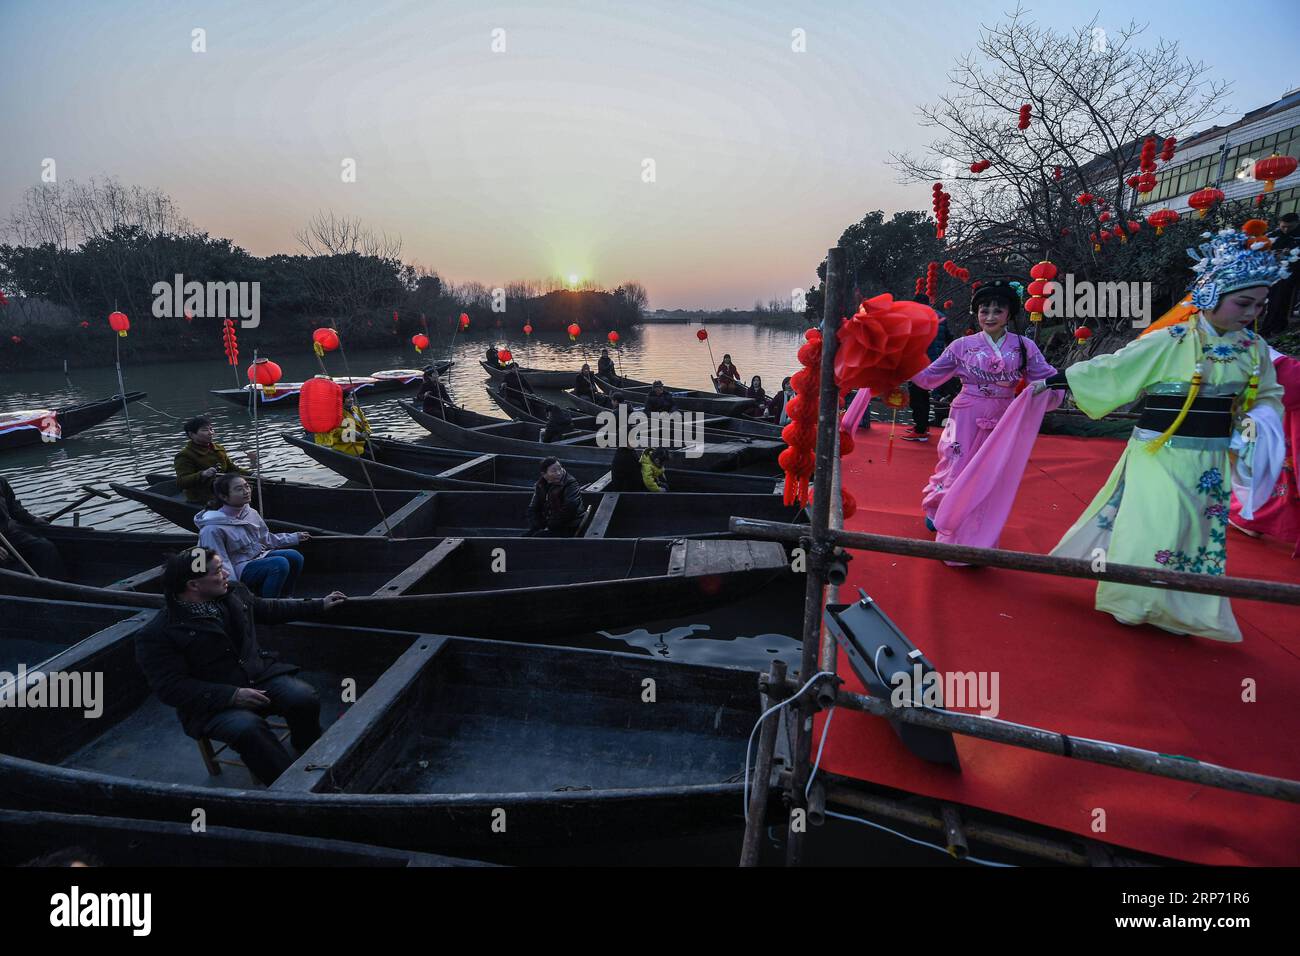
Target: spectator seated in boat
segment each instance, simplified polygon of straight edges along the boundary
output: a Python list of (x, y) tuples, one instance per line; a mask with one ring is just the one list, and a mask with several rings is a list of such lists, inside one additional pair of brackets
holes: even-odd
[(557, 537), (572, 537), (580, 526), (585, 510), (585, 505), (578, 481), (566, 471), (556, 458), (548, 457), (541, 462), (539, 478), (529, 505), (529, 526), (524, 536)]
[(259, 513), (251, 507), (252, 489), (244, 476), (228, 474), (217, 477), (214, 483), (213, 497), (195, 519), (199, 532), (199, 545), (218, 554), (231, 577), (266, 598), (290, 597), (304, 564), (303, 554), (293, 548), (311, 539), (308, 532), (272, 533)]
[(612, 492), (645, 492), (639, 455), (634, 446), (620, 445), (615, 452), (611, 468), (612, 475), (608, 490)]
[(665, 412), (673, 412), (673, 403), (671, 395), (667, 392), (661, 380), (656, 380), (652, 383), (652, 387), (646, 398), (645, 409), (646, 413)]
[(416, 402), (420, 404), (423, 411), (427, 414), (445, 417), (445, 406), (453, 405), (450, 396), (435, 367), (431, 366), (425, 368), (422, 381), (415, 397)]
[(666, 456), (663, 449), (656, 448), (644, 450), (639, 461), (643, 486), (643, 490), (651, 492), (665, 492), (669, 490), (665, 469)]
[(254, 625), (288, 622), (329, 609), (346, 599), (337, 590), (322, 600), (268, 600), (256, 597), (243, 585), (229, 580), (226, 563), (214, 550), (194, 548), (181, 551), (167, 561), (164, 571), (165, 604), (135, 638), (136, 659), (149, 685), (162, 702), (176, 710), (186, 734), (194, 738), (206, 737), (230, 744), (256, 779), (269, 786), (293, 761), (263, 717), (269, 713), (286, 717), (292, 744), (300, 755), (321, 736), (318, 694), (309, 684), (293, 676), (299, 669), (261, 649)]
[(541, 442), (548, 443), (563, 439), (572, 429), (573, 425), (572, 417), (564, 409), (557, 405), (550, 405), (546, 424), (541, 434)]
[[(220, 474), (231, 473), (250, 476), (253, 472), (233, 464), (225, 449), (215, 439), (212, 423), (206, 416), (197, 416), (184, 423), (184, 429), (188, 439), (187, 443), (174, 460), (174, 467), (178, 485), (184, 492), (188, 503), (202, 503), (211, 497), (213, 480)], [(257, 457), (255, 452), (248, 452), (247, 456), (251, 464), (256, 467)]]
[(745, 394), (745, 388), (741, 381), (739, 373), (729, 354), (725, 354), (723, 360), (719, 365), (716, 374), (718, 391), (723, 394), (730, 394), (741, 395)]
[(608, 349), (602, 348), (600, 356), (598, 360), (597, 373), (599, 377), (607, 382), (616, 382), (619, 377), (616, 371), (614, 362), (608, 353)]
[(761, 377), (756, 375), (752, 379), (750, 385), (746, 391), (745, 394), (755, 402), (750, 413), (755, 417), (765, 415), (768, 398), (762, 386)]
[(573, 393), (579, 397), (594, 401), (600, 392), (589, 364), (584, 363), (574, 382)]
[(345, 412), (339, 426), (328, 432), (312, 434), (315, 443), (355, 457), (360, 457), (365, 454), (366, 442), (371, 432), (370, 426), (359, 405), (354, 401)]
[(768, 416), (774, 419), (780, 424), (786, 424), (790, 420), (784, 415), (785, 403), (795, 395), (792, 386), (792, 381), (790, 377), (785, 377), (782, 382), (782, 389), (774, 394), (769, 401), (767, 410)]
[(501, 364), (499, 360), (498, 349), (494, 346), (489, 346), (486, 353), (485, 360), (490, 367), (497, 368), (502, 368)]
[(66, 571), (57, 547), (36, 531), (50, 524), (47, 520), (33, 515), (21, 504), (8, 481), (0, 476), (0, 528), (5, 540), (0, 542), (0, 569), (25, 572), (24, 560), (40, 577), (66, 579)]

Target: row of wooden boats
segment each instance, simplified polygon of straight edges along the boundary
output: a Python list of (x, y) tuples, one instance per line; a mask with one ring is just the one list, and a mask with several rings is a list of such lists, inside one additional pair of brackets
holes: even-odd
[[(509, 862), (527, 847), (616, 845), (641, 835), (690, 835), (734, 826), (739, 819), (746, 741), (760, 709), (756, 674), (745, 670), (673, 663), (646, 656), (449, 637), (443, 616), (430, 614), (423, 627), (406, 631), (342, 626), (335, 620), (264, 628), (263, 647), (304, 668), (299, 676), (318, 690), (325, 734), (268, 788), (257, 787), (240, 765), (212, 776), (172, 712), (152, 695), (135, 663), (134, 640), (153, 612), (101, 602), (39, 599), (0, 596), (0, 647), (9, 661), (17, 641), (28, 664), (59, 675), (64, 686), (99, 686), (99, 714), (90, 717), (84, 707), (0, 707), (0, 807), (77, 817), (29, 823), (45, 833), (16, 854), (26, 857), (94, 813), (120, 821), (95, 823), (117, 846), (134, 827), (164, 848), (184, 845), (176, 826), (190, 827), (195, 807), (203, 808), (206, 825), (228, 836), (238, 860), (261, 859), (251, 844), (325, 862), (343, 862), (352, 850), (320, 841), (349, 842)], [(456, 860), (407, 860), (385, 851), (370, 858), (377, 865), (445, 865)], [(20, 693), (12, 677), (0, 693)]]
[[(264, 410), (296, 409), (304, 382), (280, 382), (270, 389), (252, 384), (237, 388), (212, 389), (211, 394), (234, 404), (251, 408), (254, 403)], [(376, 371), (367, 376), (333, 376), (333, 380), (340, 385), (345, 394), (367, 395), (406, 390), (417, 386), (423, 377), (423, 370), (403, 368)], [(435, 364), (436, 371), (442, 375), (452, 366), (452, 362), (444, 361)]]
[[(753, 406), (753, 400), (747, 397), (723, 395), (711, 392), (664, 386), (672, 396), (674, 406), (679, 409), (717, 415), (741, 415)], [(503, 369), (481, 361), (481, 365), (490, 377), (499, 384), (507, 384), (517, 376), (535, 390), (561, 391), (573, 387), (576, 373), (520, 368)], [(644, 404), (653, 384), (625, 377), (609, 380), (596, 376), (597, 383), (608, 395), (637, 404)]]
[[(102, 713), (90, 718), (84, 708), (0, 707), (0, 826), (16, 834), (0, 862), (27, 860), (56, 845), (81, 844), (109, 862), (441, 866), (476, 860), (517, 862), (536, 847), (596, 847), (597, 858), (616, 863), (631, 838), (733, 830), (739, 824), (746, 743), (761, 706), (756, 672), (696, 665), (641, 655), (563, 647), (574, 636), (694, 615), (794, 581), (790, 557), (781, 544), (736, 539), (727, 528), (732, 515), (791, 522), (800, 516), (779, 497), (770, 437), (708, 423), (707, 456), (667, 470), (670, 494), (609, 492), (613, 449), (598, 445), (593, 421), (576, 416), (573, 432), (554, 444), (542, 442), (538, 420), (498, 420), (447, 404), (437, 417), (401, 403), (431, 435), (418, 443), (372, 436), (361, 459), (288, 431), (282, 438), (351, 483), (339, 489), (263, 478), (255, 502), (273, 530), (310, 530), (295, 596), (316, 598), (340, 589), (349, 599), (297, 623), (258, 628), (264, 648), (297, 665), (321, 698), (324, 735), (268, 788), (256, 783), (240, 764), (213, 775), (172, 711), (151, 693), (134, 660), (135, 637), (163, 605), (162, 562), (196, 543), (195, 512), (168, 474), (112, 489), (174, 523), (181, 533), (129, 533), (60, 526), (41, 529), (60, 551), (68, 580), (54, 581), (0, 569), (0, 694), (18, 694), (18, 667), (102, 681)], [(527, 537), (527, 511), (541, 458), (555, 455), (582, 484), (586, 513), (573, 539)], [(203, 807), (211, 840), (201, 854), (185, 850), (194, 807)]]

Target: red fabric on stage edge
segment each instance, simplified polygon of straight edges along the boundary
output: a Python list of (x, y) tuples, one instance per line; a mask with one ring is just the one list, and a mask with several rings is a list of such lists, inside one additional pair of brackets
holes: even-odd
[[(1300, 607), (1249, 601), (1232, 602), (1245, 639), (1239, 645), (1173, 635), (1149, 626), (1129, 627), (1094, 609), (1095, 581), (987, 568), (951, 568), (939, 561), (856, 551), (840, 601), (854, 601), (860, 586), (942, 672), (998, 672), (1000, 719), (1083, 737), (1135, 746), (1262, 774), (1300, 780)], [(833, 720), (820, 767), (830, 772), (982, 808), (1153, 854), (1205, 864), (1300, 865), (1300, 808), (1296, 805), (955, 735), (962, 771), (933, 765), (911, 755), (883, 719), (842, 709)], [(999, 547), (1042, 554), (1050, 551), (1102, 485), (1124, 447), (1118, 440), (1039, 436)], [(843, 463), (843, 485), (859, 502), (847, 529), (931, 540), (920, 509), (921, 490), (936, 461), (935, 444), (895, 443), (892, 464), (884, 463), (889, 426), (857, 433), (855, 450)], [(1300, 563), (1284, 543), (1249, 538), (1229, 529), (1229, 575), (1300, 583)], [(851, 691), (864, 691), (841, 651), (837, 670)], [(1257, 702), (1243, 702), (1243, 681), (1254, 680)], [(1105, 832), (1094, 831), (1095, 810), (1104, 810)], [(826, 716), (816, 722), (816, 744)]]

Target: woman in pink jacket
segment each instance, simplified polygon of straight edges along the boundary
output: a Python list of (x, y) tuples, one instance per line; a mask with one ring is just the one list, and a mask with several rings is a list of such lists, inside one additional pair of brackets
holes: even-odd
[(259, 513), (251, 507), (252, 491), (248, 481), (242, 475), (227, 473), (216, 477), (213, 486), (213, 498), (194, 520), (199, 530), (199, 545), (217, 552), (230, 575), (264, 598), (292, 597), (295, 584), (304, 564), (303, 555), (295, 547), (310, 539), (308, 532), (272, 533)]

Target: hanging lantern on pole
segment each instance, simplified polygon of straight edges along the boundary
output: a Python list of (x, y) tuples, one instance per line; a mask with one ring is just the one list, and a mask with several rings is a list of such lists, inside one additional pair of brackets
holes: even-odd
[(317, 375), (303, 384), (299, 399), (299, 409), (300, 421), (307, 432), (318, 434), (331, 432), (341, 424), (343, 417), (343, 392), (340, 385), (326, 375)]
[(1178, 213), (1169, 209), (1162, 209), (1154, 212), (1147, 216), (1146, 220), (1148, 224), (1156, 228), (1156, 232), (1157, 236), (1162, 235), (1165, 228), (1177, 222), (1180, 218)]
[(340, 345), (339, 337), (336, 331), (330, 328), (318, 328), (313, 333), (313, 350), (318, 358), (323, 358), (324, 352), (332, 352), (338, 349)]
[(459, 329), (467, 329), (470, 324), (470, 318), (467, 313), (461, 313), (459, 317)]
[[(1041, 322), (1045, 311), (1047, 299), (1050, 291), (1048, 287), (1058, 273), (1057, 267), (1051, 262), (1047, 260), (1042, 260), (1030, 269), (1030, 276), (1032, 280), (1028, 288), (1030, 298), (1025, 304), (1025, 309), (1029, 313), (1030, 321), (1036, 323)], [(1037, 309), (1032, 307), (1038, 305)]]
[(575, 342), (581, 333), (581, 327), (576, 323), (572, 323), (566, 328), (571, 342)]
[(111, 329), (116, 332), (119, 337), (126, 338), (130, 327), (130, 321), (126, 314), (119, 311), (113, 311), (108, 318)]
[(1088, 340), (1092, 337), (1092, 330), (1085, 326), (1080, 326), (1075, 332), (1075, 336), (1076, 344), (1081, 347), (1085, 345)]
[(611, 345), (617, 345), (620, 339), (619, 333), (616, 331), (610, 331), (606, 337)]
[(422, 353), (424, 349), (428, 348), (429, 344), (429, 340), (427, 336), (421, 333), (414, 334), (410, 341), (418, 353)]
[(526, 336), (530, 336), (533, 332), (533, 326), (530, 324), (525, 324), (523, 327), (523, 331)]
[(247, 373), (249, 382), (261, 387), (264, 395), (269, 398), (275, 396), (275, 386), (281, 379), (283, 370), (276, 364), (268, 359), (260, 358), (248, 367)]
[(507, 365), (513, 362), (513, 354), (507, 349), (498, 350), (497, 357), (501, 365)]

